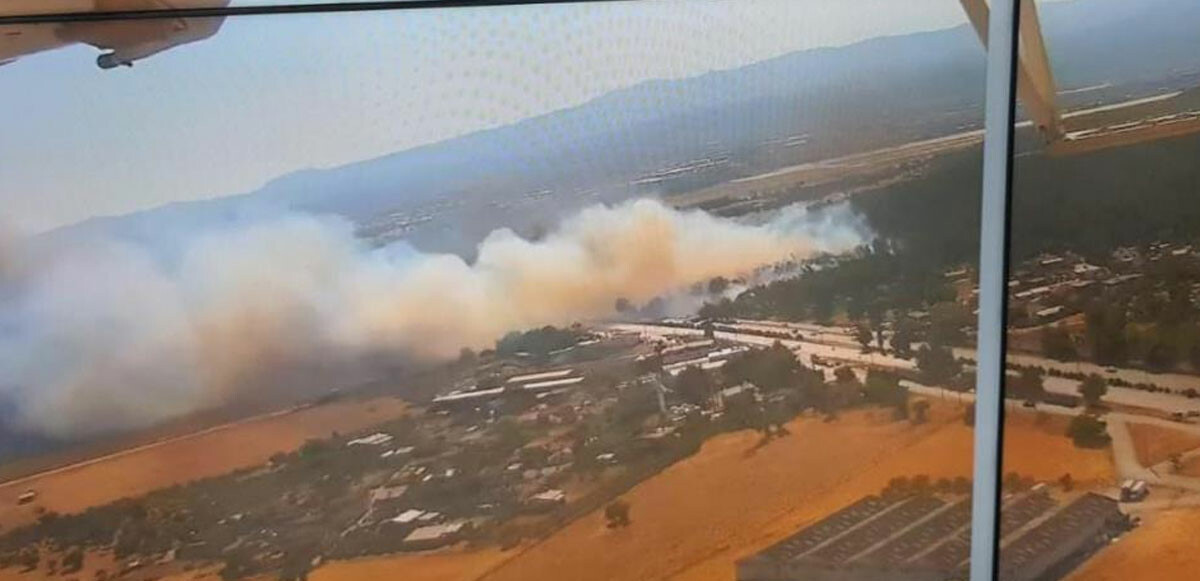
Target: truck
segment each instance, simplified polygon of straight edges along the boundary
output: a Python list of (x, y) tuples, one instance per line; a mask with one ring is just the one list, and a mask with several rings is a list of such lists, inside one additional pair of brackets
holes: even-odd
[(1143, 480), (1135, 480), (1129, 479), (1122, 483), (1120, 494), (1120, 500), (1123, 502), (1139, 502), (1145, 499), (1149, 494), (1149, 489), (1147, 483)]

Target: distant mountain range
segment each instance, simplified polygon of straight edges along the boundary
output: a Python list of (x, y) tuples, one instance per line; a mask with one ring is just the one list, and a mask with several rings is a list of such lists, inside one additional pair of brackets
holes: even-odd
[[(559, 210), (595, 199), (617, 199), (637, 192), (629, 183), (642, 175), (706, 156), (729, 156), (756, 170), (754, 151), (761, 143), (805, 136), (804, 144), (788, 152), (794, 163), (978, 127), (981, 120), (985, 61), (982, 45), (966, 25), (940, 31), (878, 38), (842, 47), (804, 50), (739, 68), (678, 80), (654, 80), (609, 93), (590, 102), (502, 127), (331, 169), (298, 171), (278, 178), (257, 191), (219, 199), (173, 204), (124, 216), (92, 219), (54, 232), (52, 236), (104, 233), (156, 240), (195, 226), (288, 210), (341, 214), (361, 222), (389, 213), (417, 213), (438, 201), (455, 200), (457, 221), (448, 227), (444, 220), (408, 230), (417, 245), (440, 249), (458, 249), (502, 222), (541, 219), (537, 212), (504, 210), (503, 204), (542, 191), (539, 199), (558, 198)], [(1042, 5), (1042, 21), (1059, 85), (1065, 89), (1109, 84), (1108, 97), (1121, 98), (1120, 88), (1136, 85), (1149, 92), (1156, 83), (1200, 68), (1200, 2), (1189, 0), (1078, 0)]]

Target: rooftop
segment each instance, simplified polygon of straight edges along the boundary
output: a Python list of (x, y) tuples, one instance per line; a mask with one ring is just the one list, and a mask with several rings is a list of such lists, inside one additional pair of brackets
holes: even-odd
[(580, 383), (585, 379), (582, 377), (569, 377), (565, 378), (524, 384), (522, 389), (529, 390), (535, 390), (548, 389), (573, 385)]
[[(852, 570), (872, 579), (945, 579), (964, 574), (968, 565), (971, 506), (969, 496), (958, 494), (920, 494), (899, 498), (868, 496), (781, 541), (763, 551), (738, 563), (739, 581), (764, 581), (782, 577), (819, 581), (850, 578)], [(1001, 577), (1014, 580), (1034, 579), (1059, 563), (1062, 548), (1073, 552), (1097, 549), (1087, 543), (1101, 536), (1119, 534), (1118, 524), (1122, 519), (1116, 500), (1090, 493), (1078, 496), (1064, 506), (1057, 503), (1043, 484), (1028, 491), (1007, 495), (1001, 516), (1001, 567), (1010, 574)]]
[(461, 532), (466, 523), (462, 521), (458, 521), (436, 525), (432, 525), (418, 528), (411, 532), (404, 540), (408, 543), (438, 540)]
[(564, 369), (528, 374), (514, 376), (509, 378), (505, 383), (512, 384), (521, 384), (552, 379), (565, 377), (573, 374), (575, 370), (568, 368)]
[(382, 445), (390, 442), (393, 440), (393, 436), (381, 432), (379, 433), (375, 433), (365, 437), (351, 440), (347, 442), (347, 446), (362, 445)]

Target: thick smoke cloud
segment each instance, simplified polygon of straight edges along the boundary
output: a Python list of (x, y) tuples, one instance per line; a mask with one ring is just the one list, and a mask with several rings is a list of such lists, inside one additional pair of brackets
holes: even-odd
[(474, 263), (450, 254), (423, 254), (402, 243), (374, 249), (355, 237), (352, 225), (337, 218), (296, 215), (196, 233), (168, 259), (138, 245), (110, 240), (90, 240), (32, 253), (0, 241), (0, 396), (15, 405), (18, 427), (64, 437), (140, 426), (284, 385), (314, 369), (341, 369), (380, 355), (438, 360), (456, 355), (462, 347), (485, 348), (508, 331), (612, 315), (616, 298), (644, 302), (720, 275), (736, 275), (773, 262), (846, 249), (862, 242), (865, 229), (844, 209), (815, 214), (791, 209), (766, 224), (750, 225), (718, 219), (701, 212), (676, 212), (655, 201), (641, 200), (613, 207), (593, 206), (569, 218), (540, 241), (525, 240), (506, 230), (496, 230), (480, 244)]

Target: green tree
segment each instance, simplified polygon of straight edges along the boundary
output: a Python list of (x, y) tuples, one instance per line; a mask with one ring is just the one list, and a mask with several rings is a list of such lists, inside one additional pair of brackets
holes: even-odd
[(751, 392), (747, 391), (728, 398), (725, 402), (725, 412), (735, 426), (742, 428), (754, 429), (768, 436), (770, 435), (770, 428), (764, 408), (759, 403)]
[(951, 348), (934, 345), (928, 345), (921, 348), (916, 355), (917, 366), (922, 376), (922, 380), (930, 384), (943, 386), (949, 384), (962, 370), (962, 365), (954, 357)]
[(855, 339), (860, 345), (863, 352), (868, 354), (871, 350), (871, 346), (873, 339), (873, 334), (872, 329), (869, 323), (865, 321), (860, 321), (856, 323), (854, 333)]
[(282, 561), (278, 576), (279, 581), (306, 581), (312, 569), (312, 564), (313, 556), (306, 551), (289, 551), (284, 557)]
[(1101, 448), (1109, 445), (1110, 439), (1107, 433), (1105, 423), (1094, 416), (1083, 414), (1073, 418), (1068, 427), (1067, 436), (1071, 438), (1076, 446), (1080, 448)]
[(913, 403), (912, 410), (912, 422), (915, 424), (922, 424), (928, 422), (928, 413), (930, 408), (930, 404), (927, 400), (921, 399)]
[(631, 522), (630, 514), (631, 508), (628, 502), (618, 499), (607, 505), (604, 512), (607, 525), (608, 528), (623, 528), (629, 526)]
[(530, 436), (526, 430), (512, 417), (505, 417), (497, 421), (492, 430), (498, 448), (500, 453), (505, 456), (525, 446), (530, 441)]
[(719, 275), (709, 281), (707, 287), (708, 293), (715, 295), (723, 293), (728, 288), (730, 283), (728, 279)]
[(891, 337), (891, 345), (893, 350), (898, 357), (907, 358), (911, 358), (914, 353), (911, 345), (918, 339), (915, 324), (908, 317), (904, 317), (896, 322), (894, 330)]
[(654, 383), (647, 385), (641, 384), (625, 389), (618, 393), (617, 400), (607, 413), (611, 419), (611, 423), (631, 431), (636, 429), (649, 417), (659, 411), (658, 392), (658, 384)]
[(675, 382), (675, 391), (684, 402), (699, 406), (705, 406), (710, 402), (715, 390), (715, 384), (710, 374), (697, 366), (692, 366), (681, 371)]
[(1069, 333), (1063, 328), (1059, 326), (1044, 326), (1041, 332), (1041, 345), (1043, 353), (1049, 358), (1061, 361), (1066, 361), (1078, 359), (1078, 353)]
[(660, 352), (647, 354), (635, 361), (635, 369), (639, 374), (658, 373), (662, 371), (663, 363), (663, 358)]
[(896, 411), (896, 419), (906, 419), (908, 415), (908, 389), (900, 384), (899, 378), (891, 373), (872, 369), (868, 372), (864, 386), (864, 395), (867, 402), (893, 407)]
[(62, 574), (67, 575), (77, 572), (83, 568), (85, 554), (82, 547), (74, 546), (67, 550), (63, 557), (62, 563), (63, 567)]
[(522, 332), (512, 332), (507, 334), (496, 343), (496, 353), (503, 355), (514, 355), (520, 353), (525, 353), (537, 356), (545, 356), (551, 352), (569, 347), (577, 343), (582, 334), (580, 330), (569, 328), (558, 328), (551, 326), (546, 326), (539, 329), (534, 329)]
[(734, 317), (738, 311), (738, 304), (728, 298), (722, 298), (715, 302), (707, 302), (701, 307), (697, 313), (698, 317), (714, 320), (724, 319)]
[(303, 443), (299, 449), (298, 453), (300, 458), (306, 460), (318, 458), (328, 452), (330, 448), (329, 444), (326, 440), (311, 438)]
[(840, 384), (852, 384), (857, 383), (857, 377), (854, 372), (853, 369), (848, 366), (841, 366), (834, 370), (835, 381)]
[(862, 386), (854, 372), (850, 367), (844, 366), (834, 370), (834, 381), (830, 384), (821, 383), (815, 391), (819, 394), (816, 400), (820, 410), (835, 417), (837, 411), (847, 406), (857, 403), (862, 393)]
[(1044, 384), (1044, 375), (1041, 369), (1033, 367), (1022, 368), (1017, 378), (1006, 378), (1007, 390), (1012, 397), (1029, 401), (1039, 402), (1044, 400), (1045, 393)]
[(736, 384), (744, 382), (750, 382), (764, 391), (773, 391), (796, 386), (804, 369), (790, 349), (777, 340), (772, 346), (767, 349), (750, 351), (731, 358), (721, 370), (730, 383)]
[(975, 371), (964, 369), (950, 385), (951, 388), (960, 391), (967, 392), (975, 389), (977, 384), (977, 376)]
[(1108, 385), (1106, 380), (1095, 374), (1091, 374), (1082, 381), (1079, 386), (1079, 392), (1084, 401), (1090, 406), (1095, 406), (1099, 404), (1108, 391)]
[(930, 310), (929, 342), (941, 345), (962, 345), (966, 343), (967, 339), (964, 329), (970, 326), (973, 320), (969, 311), (960, 304), (953, 302), (945, 302), (933, 305)]
[(1144, 362), (1148, 368), (1159, 372), (1172, 370), (1176, 365), (1178, 361), (1178, 356), (1177, 349), (1174, 343), (1161, 337), (1152, 343), (1144, 358)]
[(1096, 362), (1105, 365), (1122, 365), (1127, 362), (1129, 351), (1126, 334), (1127, 318), (1123, 305), (1118, 304), (1096, 303), (1085, 312), (1085, 319), (1088, 339)]

